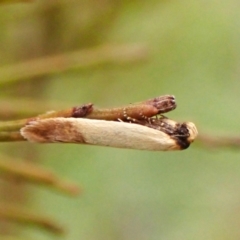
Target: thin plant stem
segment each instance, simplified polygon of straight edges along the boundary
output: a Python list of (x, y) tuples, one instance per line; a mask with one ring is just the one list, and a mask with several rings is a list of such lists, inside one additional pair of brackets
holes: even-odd
[(86, 49), (69, 53), (62, 54), (53, 56), (49, 56), (37, 59), (19, 63), (14, 65), (4, 66), (0, 68), (0, 86), (11, 83), (13, 83), (49, 74), (52, 74), (65, 71), (72, 69), (85, 69), (90, 67), (99, 66), (100, 64), (113, 63), (117, 64), (122, 63), (130, 63), (145, 59), (146, 59), (147, 55), (147, 50), (145, 46), (141, 44), (123, 45), (112, 45), (108, 44), (110, 45), (105, 45), (96, 47), (91, 49)]
[(53, 111), (42, 114), (32, 118), (10, 121), (0, 122), (0, 141), (21, 141), (25, 139), (19, 133), (20, 129), (30, 122), (32, 121), (44, 119), (49, 118), (55, 118), (59, 117), (70, 118), (68, 117), (80, 118), (82, 117), (92, 119), (109, 120), (116, 121), (121, 120), (123, 121), (131, 119), (144, 119), (147, 117), (151, 117), (163, 113), (170, 111), (176, 108), (175, 97), (170, 95), (165, 95), (151, 99), (141, 102), (139, 102), (121, 107), (108, 109), (98, 109), (93, 107), (92, 103), (82, 105), (77, 107), (70, 108), (58, 111)]
[(47, 170), (36, 164), (31, 163), (25, 161), (21, 159), (16, 160), (11, 158), (7, 156), (1, 155), (0, 158), (0, 176), (2, 177), (6, 176), (11, 175), (23, 180), (34, 183), (43, 185), (57, 190), (67, 194), (73, 195), (77, 195), (81, 192), (80, 191), (79, 187), (74, 184), (63, 179), (57, 176), (51, 171)]
[(35, 214), (30, 211), (26, 209), (25, 209), (21, 206), (12, 205), (4, 203), (0, 203), (0, 218), (3, 219), (10, 220), (20, 224), (29, 225), (35, 226), (48, 231), (55, 234), (63, 234), (64, 230), (58, 223), (43, 216), (39, 216), (38, 214)]

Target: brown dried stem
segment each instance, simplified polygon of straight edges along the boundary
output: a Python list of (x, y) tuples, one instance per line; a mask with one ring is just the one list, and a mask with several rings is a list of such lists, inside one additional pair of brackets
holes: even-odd
[(66, 108), (70, 105), (65, 102), (61, 102), (57, 101), (56, 102), (50, 101), (52, 102), (42, 100), (30, 99), (26, 99), (22, 98), (18, 99), (9, 98), (5, 98), (0, 100), (0, 119), (6, 121), (10, 120), (27, 118), (33, 116), (37, 116), (38, 114), (46, 111), (46, 109), (57, 109)]
[(198, 137), (197, 141), (199, 144), (209, 148), (231, 148), (240, 149), (240, 137), (238, 136), (214, 136), (207, 134), (200, 134)]
[(56, 234), (62, 234), (64, 233), (64, 229), (55, 222), (43, 216), (39, 216), (39, 214), (34, 214), (28, 210), (23, 208), (22, 206), (16, 206), (4, 203), (0, 203), (0, 219), (3, 219), (13, 221), (17, 223), (28, 225), (32, 225), (43, 229), (53, 233)]
[(75, 52), (41, 58), (35, 60), (31, 60), (10, 66), (5, 66), (0, 68), (0, 86), (6, 84), (12, 83), (45, 75), (65, 71), (71, 69), (84, 69), (95, 66), (108, 63), (128, 63), (135, 62), (141, 60), (146, 59), (147, 55), (147, 50), (145, 46), (141, 44), (133, 44), (131, 45), (106, 45), (100, 46), (90, 49), (86, 49)]
[(52, 188), (70, 195), (78, 195), (80, 191), (79, 187), (74, 184), (62, 179), (54, 174), (54, 173), (41, 167), (36, 164), (31, 163), (20, 159), (16, 160), (6, 156), (1, 155), (0, 158), (0, 176), (12, 175), (21, 179), (34, 183), (40, 184), (48, 187), (52, 187)]
[(29, 2), (33, 2), (33, 0), (0, 0), (0, 4), (7, 4), (20, 3), (25, 2), (23, 3)]
[(13, 121), (0, 122), (0, 141), (22, 141), (24, 140), (19, 133), (19, 130), (31, 121), (49, 118), (66, 117), (64, 118), (72, 117), (79, 118), (81, 117), (93, 119), (110, 120), (114, 120), (116, 121), (120, 119), (124, 121), (128, 119), (125, 118), (143, 119), (146, 117), (151, 117), (163, 113), (170, 111), (176, 108), (175, 97), (170, 95), (166, 95), (140, 102), (117, 108), (105, 109), (95, 109), (91, 103), (59, 111), (54, 111), (43, 114), (36, 117), (25, 119)]

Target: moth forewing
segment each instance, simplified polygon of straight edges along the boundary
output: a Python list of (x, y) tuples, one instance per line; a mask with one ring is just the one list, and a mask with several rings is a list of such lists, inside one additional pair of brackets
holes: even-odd
[(122, 148), (126, 148), (146, 150), (166, 150), (175, 143), (171, 140), (165, 133), (146, 127), (140, 125), (122, 122), (104, 121), (98, 121), (94, 120), (92, 123), (88, 121), (82, 125), (77, 124), (78, 132), (82, 132), (85, 137), (86, 143), (95, 145), (108, 146)]
[[(46, 143), (60, 142), (71, 143), (82, 143), (103, 146), (108, 146), (120, 148), (127, 148), (145, 150), (159, 151), (178, 150), (183, 149), (175, 138), (161, 131), (137, 124), (122, 122), (110, 121), (69, 118), (48, 118), (50, 119), (39, 120), (31, 122), (20, 130), (22, 135), (27, 141)], [(191, 142), (195, 137), (196, 136), (191, 136)]]

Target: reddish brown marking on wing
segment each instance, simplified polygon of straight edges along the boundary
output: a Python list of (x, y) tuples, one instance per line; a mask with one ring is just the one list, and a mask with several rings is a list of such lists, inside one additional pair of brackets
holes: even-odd
[(84, 137), (78, 132), (71, 122), (67, 122), (67, 120), (64, 124), (64, 128), (60, 121), (56, 121), (53, 119), (49, 119), (45, 120), (35, 121), (31, 122), (22, 129), (22, 135), (27, 139), (31, 141), (38, 142), (68, 142), (85, 143)]

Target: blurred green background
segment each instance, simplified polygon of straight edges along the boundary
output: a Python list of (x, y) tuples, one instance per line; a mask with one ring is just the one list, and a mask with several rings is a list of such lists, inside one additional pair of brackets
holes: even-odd
[[(58, 102), (68, 107), (90, 102), (100, 107), (119, 106), (166, 94), (175, 94), (178, 106), (176, 110), (166, 115), (180, 121), (193, 121), (197, 126), (200, 133), (219, 136), (239, 134), (239, 124), (240, 112), (237, 106), (240, 99), (240, 84), (239, 80), (240, 66), (240, 2), (232, 0), (221, 1), (173, 1), (118, 1), (114, 0), (96, 1), (92, 0), (88, 1), (75, 0), (43, 1), (38, 0), (28, 3), (4, 4), (0, 5), (0, 78), (1, 100), (27, 100), (31, 104), (32, 99), (47, 102), (45, 111), (49, 110), (47, 103)], [(25, 143), (2, 143), (1, 150), (11, 155), (32, 159), (62, 176), (73, 180), (85, 189), (82, 195), (76, 198), (70, 198), (41, 187), (27, 186), (24, 192), (24, 202), (27, 207), (46, 214), (64, 225), (67, 230), (66, 236), (57, 237), (38, 229), (27, 227), (18, 229), (20, 235), (23, 239), (46, 240), (53, 239), (76, 240), (137, 240), (236, 240), (240, 239), (240, 154), (238, 149), (224, 148), (208, 148), (197, 142), (183, 152), (153, 152), (68, 144), (36, 145)], [(106, 44), (110, 46), (144, 44), (147, 49), (139, 61), (128, 62), (114, 61), (89, 67), (63, 71), (17, 80), (11, 84), (3, 73), (8, 66), (37, 58), (92, 48)], [(1, 79), (6, 79), (5, 83), (1, 85)], [(4, 199), (4, 191), (0, 192)]]

